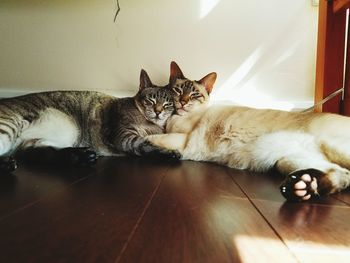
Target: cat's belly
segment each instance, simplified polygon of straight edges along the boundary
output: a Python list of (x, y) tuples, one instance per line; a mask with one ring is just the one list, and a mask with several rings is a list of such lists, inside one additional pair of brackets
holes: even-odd
[(80, 134), (79, 129), (73, 118), (62, 112), (55, 109), (49, 108), (42, 113), (39, 119), (34, 122), (30, 124), (28, 122), (27, 127), (24, 127), (23, 131), (19, 138), (19, 143), (23, 143), (25, 147), (26, 146), (50, 146), (59, 148), (70, 147), (74, 146), (78, 139)]
[(287, 156), (298, 156), (301, 151), (309, 151), (320, 152), (317, 140), (312, 134), (298, 131), (278, 131), (261, 134), (253, 134), (241, 133), (222, 136), (216, 134), (210, 143), (204, 141), (208, 134), (193, 133), (193, 136), (190, 137), (183, 153), (183, 159), (214, 162), (238, 169), (247, 169), (259, 172), (264, 172), (270, 169), (275, 165), (277, 161)]
[(186, 146), (183, 152), (183, 159), (202, 161), (208, 161), (226, 165), (233, 168), (242, 169), (248, 169), (251, 161), (251, 152), (250, 147), (256, 139), (257, 135), (248, 133), (226, 133), (220, 134), (219, 131), (203, 130), (197, 130), (191, 134), (191, 135), (188, 139)]

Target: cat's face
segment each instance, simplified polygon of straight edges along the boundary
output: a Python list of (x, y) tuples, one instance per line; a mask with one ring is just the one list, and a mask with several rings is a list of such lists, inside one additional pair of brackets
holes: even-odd
[(209, 101), (209, 95), (205, 88), (200, 84), (195, 81), (193, 81), (186, 79), (177, 79), (171, 88), (174, 93), (174, 99), (176, 110), (179, 115), (183, 115), (188, 112), (195, 110), (204, 105)]
[(151, 88), (146, 88), (142, 90), (139, 96), (139, 101), (140, 105), (143, 110), (143, 113), (146, 119), (157, 125), (162, 127), (165, 126), (167, 120), (175, 111), (175, 107), (173, 101), (173, 95), (170, 90), (163, 87), (153, 87)]
[(169, 88), (173, 91), (174, 95), (174, 101), (177, 113), (180, 115), (183, 115), (194, 110), (196, 110), (207, 104), (209, 100), (209, 95), (212, 89), (216, 79), (216, 72), (210, 73), (198, 81), (188, 80), (190, 79), (185, 78), (180, 68), (175, 62), (171, 62), (170, 75)]
[(161, 127), (164, 127), (168, 119), (175, 111), (175, 107), (173, 97), (173, 93), (168, 89), (164, 87), (160, 87), (152, 84), (146, 72), (142, 69), (140, 79), (140, 89), (138, 93), (135, 98), (138, 105), (145, 118), (151, 122)]

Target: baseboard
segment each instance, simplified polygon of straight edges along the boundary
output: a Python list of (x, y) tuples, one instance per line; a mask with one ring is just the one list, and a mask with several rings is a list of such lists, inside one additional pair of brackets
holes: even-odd
[(263, 109), (275, 109), (291, 111), (298, 111), (307, 109), (311, 108), (314, 104), (314, 102), (312, 101), (278, 101), (280, 100), (272, 101), (267, 101), (263, 102), (263, 101), (256, 102), (252, 101), (248, 103), (226, 100), (218, 100), (216, 101), (211, 101), (211, 104), (220, 104), (240, 106), (244, 106)]

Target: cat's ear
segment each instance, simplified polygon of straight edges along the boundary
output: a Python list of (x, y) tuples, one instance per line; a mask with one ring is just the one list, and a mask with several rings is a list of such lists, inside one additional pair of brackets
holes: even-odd
[(176, 80), (177, 79), (185, 79), (185, 77), (182, 72), (180, 68), (177, 64), (176, 62), (172, 61), (170, 65), (170, 76), (169, 81), (170, 83), (174, 83)]
[(152, 87), (153, 85), (147, 73), (144, 69), (141, 69), (140, 76), (140, 81), (139, 88), (140, 90), (148, 87)]
[(198, 81), (197, 82), (204, 86), (209, 95), (210, 94), (212, 90), (217, 77), (217, 74), (214, 72), (208, 74), (200, 80)]

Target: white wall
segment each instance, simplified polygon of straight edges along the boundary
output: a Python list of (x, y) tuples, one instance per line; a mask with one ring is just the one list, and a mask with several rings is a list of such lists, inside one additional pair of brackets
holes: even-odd
[(114, 0), (0, 0), (0, 96), (44, 90), (67, 89), (79, 89), (98, 90), (122, 96), (136, 94), (140, 69), (145, 68), (155, 83), (165, 84), (168, 79), (170, 60), (176, 60), (188, 78), (198, 79), (213, 70), (219, 74), (213, 98), (219, 100), (229, 100), (239, 103), (264, 107), (290, 108), (306, 106), (313, 102), (317, 24), (317, 8), (311, 6), (311, 0), (175, 0), (120, 0), (121, 11), (115, 24), (113, 21), (116, 5)]

